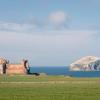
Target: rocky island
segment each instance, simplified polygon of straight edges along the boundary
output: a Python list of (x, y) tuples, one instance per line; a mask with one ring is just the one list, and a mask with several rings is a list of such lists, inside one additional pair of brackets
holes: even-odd
[(100, 57), (91, 56), (88, 56), (84, 57), (78, 60), (71, 64), (70, 65), (70, 70), (73, 71), (100, 71)]

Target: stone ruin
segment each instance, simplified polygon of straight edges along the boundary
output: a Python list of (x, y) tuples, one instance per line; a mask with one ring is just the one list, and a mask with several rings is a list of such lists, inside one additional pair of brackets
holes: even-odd
[(28, 60), (23, 59), (21, 62), (22, 63), (16, 64), (10, 64), (9, 61), (2, 58), (0, 58), (0, 74), (28, 74), (30, 69), (29, 68)]

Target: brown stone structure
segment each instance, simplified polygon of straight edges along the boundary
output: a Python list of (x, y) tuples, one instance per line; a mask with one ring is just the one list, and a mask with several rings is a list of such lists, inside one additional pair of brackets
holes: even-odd
[(0, 74), (28, 74), (29, 70), (29, 68), (28, 61), (26, 60), (22, 60), (20, 64), (9, 64), (9, 62), (8, 61), (4, 59), (0, 59)]
[(2, 58), (0, 58), (0, 74), (5, 74), (6, 72), (6, 65), (8, 62), (8, 61)]

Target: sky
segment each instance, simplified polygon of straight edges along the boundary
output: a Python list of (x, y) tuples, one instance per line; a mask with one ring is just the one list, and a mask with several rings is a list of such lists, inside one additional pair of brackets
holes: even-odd
[(99, 47), (100, 39), (100, 0), (0, 0), (0, 57), (8, 59), (12, 63), (17, 63), (21, 61), (21, 59), (28, 59), (31, 66), (67, 66), (76, 60), (84, 56), (100, 56), (100, 45)]

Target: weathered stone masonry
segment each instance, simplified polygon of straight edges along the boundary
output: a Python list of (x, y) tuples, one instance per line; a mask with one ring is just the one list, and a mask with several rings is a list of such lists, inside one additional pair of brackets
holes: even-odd
[(28, 61), (26, 60), (22, 60), (20, 64), (9, 64), (9, 61), (6, 60), (1, 58), (0, 61), (0, 74), (28, 74), (29, 70), (29, 68)]

